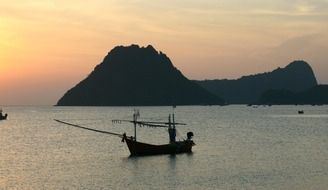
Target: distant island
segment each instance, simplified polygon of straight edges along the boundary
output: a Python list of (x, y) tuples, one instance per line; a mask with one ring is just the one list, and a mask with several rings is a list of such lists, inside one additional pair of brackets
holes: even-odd
[(284, 68), (277, 68), (275, 71), (258, 74), (248, 76), (244, 76), (238, 79), (234, 80), (229, 80), (225, 79), (221, 80), (214, 80), (194, 81), (206, 89), (210, 92), (216, 95), (220, 95), (229, 104), (256, 104), (260, 102), (260, 99), (263, 93), (269, 90), (286, 90), (292, 93), (296, 93), (304, 91), (316, 86), (317, 82), (313, 71), (310, 65), (304, 61), (294, 61), (288, 65)]
[(294, 61), (283, 68), (278, 68), (270, 72), (246, 76), (233, 80), (224, 79), (222, 80), (214, 80), (192, 81), (188, 79), (176, 68), (165, 54), (156, 50), (150, 45), (146, 47), (140, 47), (137, 45), (129, 46), (118, 46), (111, 50), (101, 63), (90, 73), (88, 77), (66, 92), (59, 100), (56, 105), (59, 106), (160, 106), (183, 105), (215, 105), (240, 104), (327, 104), (327, 86), (318, 84), (311, 66), (306, 61)]
[(318, 85), (316, 86), (301, 92), (296, 93), (288, 90), (282, 89), (284, 90), (269, 90), (263, 93), (260, 99), (259, 104), (276, 105), (312, 105), (319, 105), (328, 104), (328, 85)]
[(176, 68), (175, 68), (170, 60), (164, 53), (156, 51), (151, 45), (144, 47), (140, 47), (137, 45), (129, 46), (118, 46), (111, 50), (101, 63), (97, 65), (88, 77), (66, 92), (62, 98), (60, 98), (57, 104), (59, 106), (161, 106), (184, 105), (224, 105), (224, 100), (206, 90), (194, 82), (189, 80)]

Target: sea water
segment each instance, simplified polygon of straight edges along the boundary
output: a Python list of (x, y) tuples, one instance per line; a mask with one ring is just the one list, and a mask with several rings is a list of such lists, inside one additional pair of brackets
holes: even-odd
[[(0, 122), (0, 189), (190, 189), (220, 189), (225, 190), (240, 189), (321, 190), (326, 190), (328, 186), (328, 106), (266, 106), (250, 107), (243, 105), (234, 106), (179, 106), (174, 110), (176, 121), (189, 124), (185, 126), (178, 126), (178, 139), (186, 139), (186, 133), (190, 131), (194, 132), (194, 145), (192, 154), (166, 155), (139, 157), (129, 157), (128, 147), (118, 137), (84, 130), (58, 123), (52, 119), (58, 119), (96, 129), (120, 133), (126, 132), (130, 137), (134, 132), (131, 123), (113, 124), (112, 119), (132, 119), (133, 109), (140, 109), (140, 120), (167, 121), (168, 115), (174, 111), (172, 107), (55, 107), (48, 106), (36, 107), (3, 107), (4, 112), (9, 113), (8, 120)], [(139, 141), (156, 144), (163, 144), (168, 143), (168, 135), (166, 130), (162, 128), (151, 128), (143, 127), (137, 129), (137, 137)], [(298, 110), (304, 110), (304, 114), (298, 114)]]

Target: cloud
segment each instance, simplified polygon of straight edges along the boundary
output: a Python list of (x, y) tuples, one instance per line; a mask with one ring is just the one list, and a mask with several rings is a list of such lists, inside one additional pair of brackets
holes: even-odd
[(328, 48), (328, 35), (325, 33), (314, 33), (295, 37), (288, 39), (284, 41), (280, 44), (274, 47), (268, 48), (260, 51), (253, 57), (258, 57), (258, 62), (261, 62), (268, 66), (268, 65), (277, 67), (281, 67), (281, 64), (286, 64), (294, 60), (304, 60), (310, 63), (315, 72), (319, 82), (328, 84), (327, 70), (328, 72), (327, 55), (326, 51)]

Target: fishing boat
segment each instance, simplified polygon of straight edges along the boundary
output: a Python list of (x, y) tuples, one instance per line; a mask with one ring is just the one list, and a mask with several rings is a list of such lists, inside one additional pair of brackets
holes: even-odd
[[(114, 123), (128, 122), (133, 123), (134, 129), (134, 136), (129, 137), (124, 133), (122, 138), (122, 142), (126, 142), (127, 145), (132, 156), (150, 155), (165, 154), (192, 153), (192, 148), (195, 144), (192, 139), (193, 135), (193, 132), (188, 132), (185, 140), (180, 141), (176, 141), (176, 125), (187, 125), (184, 123), (175, 123), (174, 113), (169, 115), (168, 122), (164, 122), (142, 121), (138, 121), (139, 115), (138, 111), (133, 114), (133, 120), (113, 120), (113, 124)], [(161, 145), (155, 145), (141, 142), (137, 141), (137, 134), (136, 130), (137, 126), (143, 127), (141, 126), (160, 128), (167, 128), (169, 135), (169, 143)]]
[[(135, 111), (133, 115), (133, 120), (112, 120), (113, 123), (118, 124), (124, 122), (128, 122), (133, 124), (134, 128), (134, 136), (127, 136), (126, 133), (121, 134), (89, 128), (81, 126), (58, 120), (55, 121), (76, 127), (97, 132), (113, 135), (117, 136), (122, 138), (122, 142), (126, 143), (132, 157), (133, 156), (158, 155), (161, 154), (171, 154), (190, 153), (192, 152), (192, 148), (195, 144), (192, 139), (194, 135), (193, 132), (188, 132), (186, 139), (178, 141), (176, 139), (176, 126), (181, 125), (187, 125), (184, 123), (175, 123), (174, 113), (169, 115), (168, 122), (141, 121), (137, 120), (140, 116), (139, 111)], [(143, 127), (166, 128), (169, 134), (169, 143), (167, 144), (156, 145), (147, 143), (141, 142), (137, 140), (137, 127)]]
[(0, 113), (0, 120), (6, 120), (8, 115), (7, 113), (3, 115), (2, 110), (1, 108)]

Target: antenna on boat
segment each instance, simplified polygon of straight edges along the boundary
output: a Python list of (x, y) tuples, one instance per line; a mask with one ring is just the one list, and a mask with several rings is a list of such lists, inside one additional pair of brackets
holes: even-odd
[(177, 105), (173, 105), (172, 108), (172, 126), (175, 130), (175, 111), (174, 113), (176, 106)]
[(138, 109), (134, 109), (133, 119), (134, 127), (134, 140), (137, 141), (136, 128), (137, 124), (137, 120), (140, 116), (140, 113)]
[(176, 105), (172, 105), (172, 112), (174, 116), (174, 111), (176, 107)]
[(177, 106), (173, 105), (172, 108), (173, 109), (172, 112), (173, 110), (172, 117), (170, 113), (168, 119), (169, 120), (168, 123), (169, 127), (168, 125), (168, 130), (170, 143), (172, 143), (176, 142), (176, 132), (175, 123), (176, 125), (174, 115), (174, 108)]

